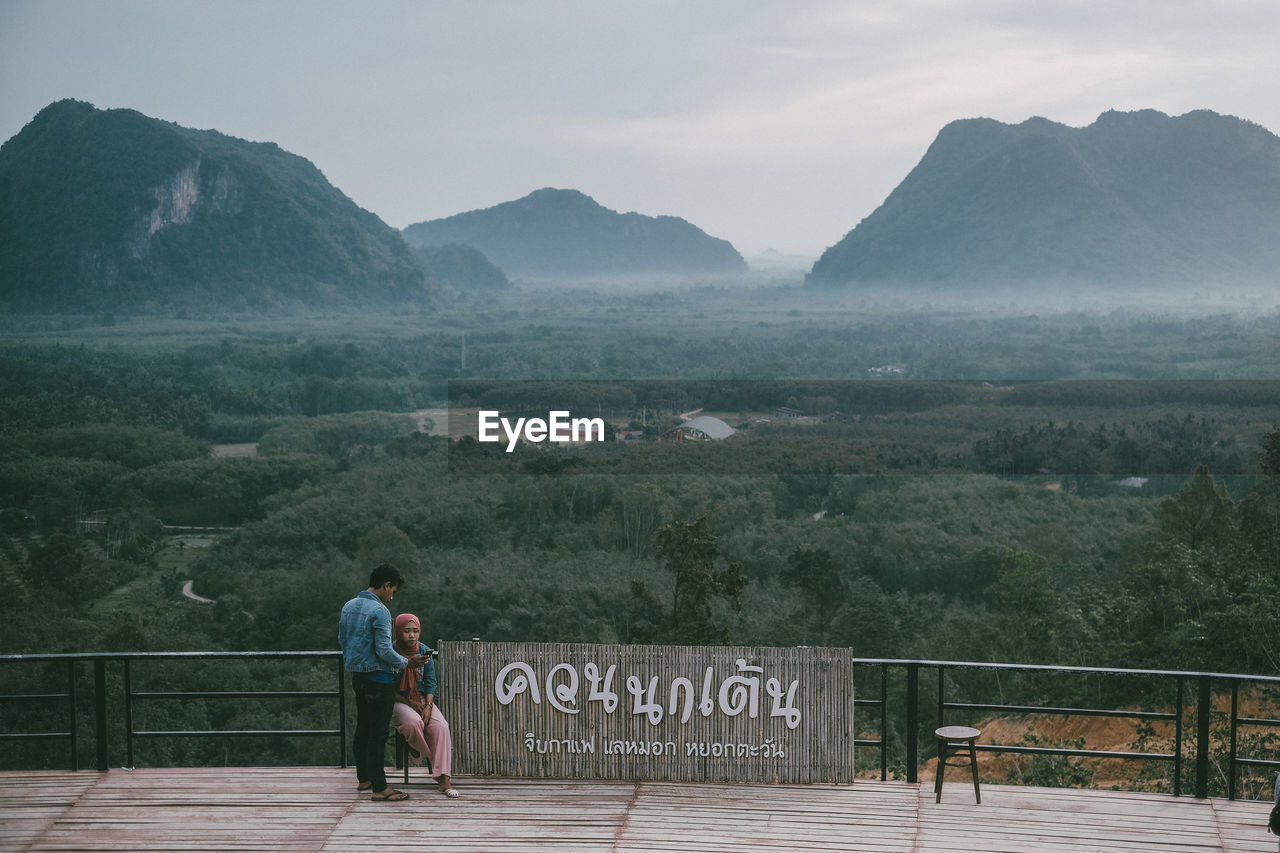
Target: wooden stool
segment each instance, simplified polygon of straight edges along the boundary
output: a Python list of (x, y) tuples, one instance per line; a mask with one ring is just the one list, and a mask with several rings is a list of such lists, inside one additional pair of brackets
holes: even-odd
[[(979, 729), (963, 726), (945, 726), (935, 730), (938, 752), (938, 762), (935, 780), (935, 802), (941, 802), (944, 771), (947, 766), (962, 767), (968, 765), (971, 769), (976, 802), (981, 803), (976, 754), (975, 740), (981, 733)], [(948, 762), (948, 757), (960, 755), (967, 745), (968, 759), (963, 759), (958, 763)]]

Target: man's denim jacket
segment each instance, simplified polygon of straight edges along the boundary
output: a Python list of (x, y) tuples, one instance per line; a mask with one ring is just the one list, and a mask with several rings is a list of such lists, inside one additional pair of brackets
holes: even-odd
[(392, 622), (389, 610), (378, 597), (368, 590), (364, 590), (344, 605), (341, 611), (339, 629), (339, 642), (343, 651), (344, 665), (350, 672), (402, 671), (409, 661), (394, 650), (392, 638)]

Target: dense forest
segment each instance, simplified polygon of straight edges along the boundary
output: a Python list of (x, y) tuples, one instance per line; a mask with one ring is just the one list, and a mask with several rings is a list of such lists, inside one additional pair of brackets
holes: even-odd
[[(788, 287), (736, 293), (707, 288), (614, 295), (513, 289), (500, 300), (455, 301), (433, 316), (326, 317), (265, 321), (248, 318), (4, 318), (0, 372), (0, 643), (2, 652), (335, 649), (337, 612), (379, 561), (394, 561), (410, 578), (395, 607), (421, 615), (427, 639), (844, 646), (859, 656), (1271, 673), (1280, 665), (1280, 394), (1275, 312), (1247, 316), (1145, 310), (988, 314), (799, 300)], [(447, 436), (450, 396), (514, 393), (513, 379), (609, 397), (611, 426), (644, 432), (642, 441), (540, 452), (487, 468), (471, 444)], [(716, 414), (738, 430), (725, 442), (665, 444), (652, 439), (693, 409)], [(153, 762), (244, 760), (248, 745), (149, 743)], [(244, 663), (198, 676), (233, 684), (279, 676)], [(288, 682), (323, 682), (333, 675), (321, 667), (290, 671)], [(222, 724), (259, 712), (239, 707), (199, 726)], [(807, 413), (802, 423), (771, 417), (779, 406)], [(156, 678), (175, 684), (193, 676), (178, 667)], [(307, 746), (286, 745), (278, 759), (297, 760)], [(186, 579), (209, 604), (183, 596)]]

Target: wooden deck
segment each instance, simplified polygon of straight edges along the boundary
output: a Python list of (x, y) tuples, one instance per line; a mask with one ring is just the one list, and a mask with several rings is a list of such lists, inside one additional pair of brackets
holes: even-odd
[(948, 782), (942, 804), (935, 804), (931, 784), (859, 781), (851, 785), (736, 785), (525, 780), (458, 777), (461, 799), (445, 799), (424, 776), (406, 787), (413, 799), (400, 803), (374, 803), (355, 791), (355, 771), (324, 768), (222, 768), (0, 773), (0, 850), (43, 851), (277, 850), (318, 851), (414, 850), (519, 853), (532, 850), (729, 853), (772, 851), (944, 851), (948, 853), (1081, 851), (1181, 853), (1277, 851), (1277, 839), (1265, 830), (1269, 803), (1181, 798), (1152, 794), (983, 786), (983, 804), (975, 805), (971, 786)]

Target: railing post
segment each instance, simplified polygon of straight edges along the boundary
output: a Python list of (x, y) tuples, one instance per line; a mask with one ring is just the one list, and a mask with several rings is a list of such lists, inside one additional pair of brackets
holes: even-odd
[(126, 766), (131, 767), (135, 766), (133, 754), (133, 734), (134, 730), (132, 709), (131, 660), (127, 658), (124, 661), (124, 691), (125, 705), (124, 709), (126, 737)]
[(107, 718), (107, 704), (105, 666), (106, 662), (104, 658), (99, 657), (94, 659), (95, 703), (95, 722), (97, 765), (98, 770), (104, 772), (108, 769)]
[(941, 727), (945, 725), (944, 717), (945, 697), (945, 672), (943, 666), (938, 666), (937, 671), (938, 680), (937, 687), (937, 721), (936, 726)]
[(1173, 792), (1175, 797), (1182, 795), (1182, 761), (1184, 737), (1183, 726), (1184, 720), (1185, 700), (1184, 679), (1180, 676), (1176, 678), (1177, 687), (1176, 694), (1175, 741), (1173, 764)]
[(1233, 679), (1231, 697), (1231, 712), (1229, 746), (1229, 752), (1227, 765), (1228, 783), (1228, 800), (1236, 800), (1236, 793), (1237, 771), (1236, 773), (1238, 702), (1239, 683)]
[(907, 780), (910, 784), (918, 782), (918, 726), (919, 663), (907, 663), (906, 716), (906, 748)]
[(347, 742), (346, 731), (346, 696), (344, 686), (344, 665), (342, 656), (336, 659), (337, 684), (339, 713), (338, 736), (339, 763), (342, 770), (347, 768), (345, 747)]
[(880, 695), (881, 699), (880, 708), (880, 767), (881, 781), (887, 780), (888, 721), (888, 664), (882, 663), (880, 667)]
[(70, 737), (71, 767), (73, 772), (79, 770), (77, 726), (78, 706), (76, 685), (77, 667), (78, 661), (74, 658), (67, 661), (68, 693), (69, 699), (68, 730)]
[(1210, 677), (1206, 674), (1199, 674), (1198, 679), (1197, 728), (1197, 747), (1194, 797), (1202, 799), (1208, 798), (1208, 779), (1210, 742), (1209, 744), (1211, 695), (1210, 688)]

